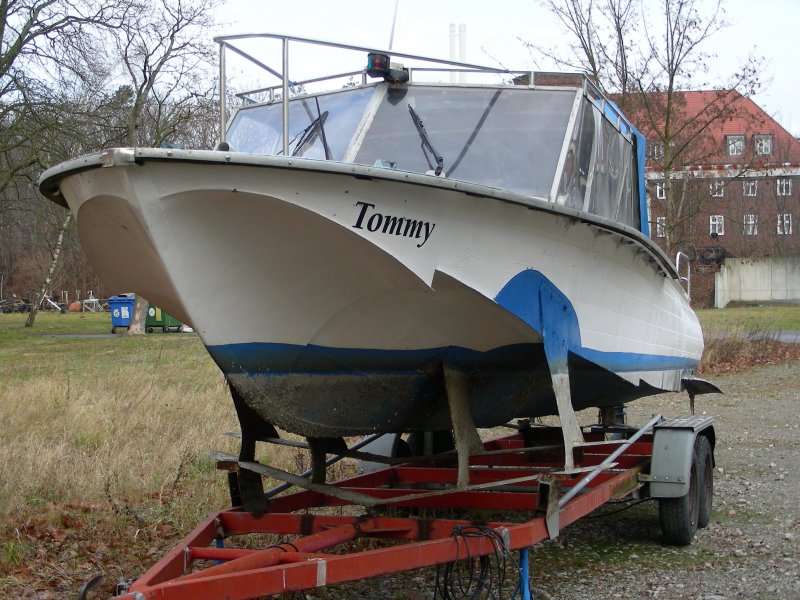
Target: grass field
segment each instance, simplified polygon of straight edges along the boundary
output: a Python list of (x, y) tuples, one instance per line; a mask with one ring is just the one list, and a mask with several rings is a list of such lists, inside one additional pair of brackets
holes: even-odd
[[(237, 451), (235, 440), (221, 434), (239, 428), (225, 382), (195, 334), (171, 334), (96, 336), (91, 334), (110, 332), (110, 314), (42, 314), (38, 315), (34, 328), (23, 328), (26, 315), (0, 315), (0, 451), (4, 459), (0, 464), (0, 516), (10, 519), (73, 501), (108, 504), (118, 511), (135, 513), (146, 522), (167, 519), (176, 526), (185, 518), (193, 521), (213, 506), (224, 506), (227, 493), (213, 462), (202, 455), (207, 450)], [(154, 510), (160, 513), (146, 518), (144, 513)]]
[[(76, 589), (75, 579), (119, 564), (118, 579), (138, 573), (210, 512), (230, 504), (224, 476), (203, 453), (210, 450), (238, 453), (238, 440), (222, 434), (239, 428), (225, 380), (195, 334), (110, 335), (110, 314), (70, 314), (40, 313), (33, 328), (24, 328), (25, 314), (0, 314), (0, 494), (0, 593), (10, 597), (30, 597), (33, 585), (61, 592)], [(701, 321), (709, 331), (800, 329), (800, 308), (773, 307), (766, 309), (729, 309), (700, 312)], [(294, 472), (303, 460), (296, 449), (280, 449), (258, 459)], [(745, 363), (733, 349), (724, 347), (729, 364)], [(60, 571), (49, 565), (66, 564)]]
[(705, 331), (725, 331), (733, 329), (755, 331), (777, 331), (800, 330), (800, 306), (759, 306), (755, 307), (743, 307), (719, 309), (708, 309), (696, 311)]

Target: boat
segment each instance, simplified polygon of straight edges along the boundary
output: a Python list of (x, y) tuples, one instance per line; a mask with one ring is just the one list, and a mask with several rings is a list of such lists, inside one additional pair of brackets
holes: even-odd
[[(570, 447), (582, 442), (574, 411), (595, 407), (605, 410), (662, 391), (702, 391), (695, 377), (703, 347), (702, 332), (675, 264), (650, 237), (644, 177), (644, 139), (618, 109), (584, 75), (514, 71), (275, 34), (217, 37), (222, 50), (221, 141), (215, 149), (112, 148), (47, 169), (38, 182), (43, 195), (73, 211), (85, 254), (109, 290), (132, 290), (194, 329), (229, 382), (243, 429), (257, 438), (278, 436), (277, 427), (317, 442), (364, 434), (453, 431), (460, 458), (476, 450), (476, 428), (494, 427), (518, 418), (559, 415)], [(289, 77), (289, 44), (362, 53), (365, 69), (330, 77), (330, 89), (306, 91), (324, 80), (292, 81)], [(275, 86), (247, 95), (228, 121), (223, 57), (232, 50), (276, 76)], [(241, 42), (255, 38), (282, 43), (282, 64), (274, 69), (241, 48)], [(432, 69), (494, 76), (494, 83), (421, 82)], [(391, 61), (398, 59), (429, 66), (415, 69)]]

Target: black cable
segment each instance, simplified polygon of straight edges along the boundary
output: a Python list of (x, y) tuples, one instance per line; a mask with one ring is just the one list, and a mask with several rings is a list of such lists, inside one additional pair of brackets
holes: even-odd
[(615, 510), (601, 513), (596, 515), (591, 515), (586, 518), (590, 519), (597, 519), (607, 517), (624, 511), (634, 507), (645, 502), (651, 501), (655, 499), (651, 498), (643, 498), (635, 501), (631, 500), (624, 506)]
[[(512, 556), (499, 533), (492, 528), (471, 525), (454, 527), (450, 535), (456, 540), (457, 555), (455, 561), (437, 567), (434, 599), (440, 597), (444, 600), (457, 600), (502, 599), (507, 572), (506, 559), (510, 558), (519, 576), (519, 570)], [(490, 541), (494, 549), (492, 554), (475, 557), (469, 555), (469, 538), (485, 537)], [(467, 555), (462, 557), (460, 540), (463, 540)]]

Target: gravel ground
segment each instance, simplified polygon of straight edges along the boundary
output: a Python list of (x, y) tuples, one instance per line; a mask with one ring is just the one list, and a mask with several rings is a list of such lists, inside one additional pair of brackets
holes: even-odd
[[(648, 503), (613, 518), (589, 520), (564, 532), (562, 559), (568, 565), (585, 553), (612, 556), (613, 571), (593, 565), (534, 575), (533, 587), (544, 598), (574, 599), (595, 598), (647, 598), (720, 600), (741, 599), (800, 599), (800, 467), (800, 362), (753, 368), (742, 373), (712, 378), (726, 394), (699, 397), (696, 411), (713, 416), (717, 438), (715, 479), (714, 514), (710, 525), (698, 533), (692, 545), (681, 548), (660, 545), (656, 504)], [(643, 423), (653, 413), (675, 416), (688, 413), (688, 402), (676, 394), (641, 400), (631, 405), (628, 412), (631, 423)]]
[[(603, 507), (597, 513), (563, 530), (556, 540), (534, 547), (530, 552), (531, 586), (534, 598), (569, 600), (634, 599), (642, 598), (716, 600), (749, 599), (800, 599), (800, 436), (800, 362), (756, 367), (742, 373), (712, 377), (726, 394), (698, 397), (697, 412), (714, 416), (717, 439), (713, 517), (708, 527), (698, 532), (692, 545), (685, 547), (665, 546), (660, 540), (657, 504), (649, 501), (609, 516), (612, 508)], [(413, 600), (433, 597), (435, 572), (427, 570), (316, 591), (307, 598), (390, 598)], [(688, 413), (688, 400), (682, 395), (670, 394), (641, 400), (628, 406), (628, 419), (633, 424), (645, 423), (654, 412), (673, 417)], [(592, 418), (583, 414), (582, 422)]]

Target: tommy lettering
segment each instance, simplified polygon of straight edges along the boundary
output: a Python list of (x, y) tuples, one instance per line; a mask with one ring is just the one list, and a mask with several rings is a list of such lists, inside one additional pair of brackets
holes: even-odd
[(428, 240), (437, 224), (405, 217), (386, 215), (378, 212), (375, 204), (360, 201), (355, 203), (359, 210), (353, 228), (358, 229), (365, 229), (370, 232), (378, 232), (389, 235), (393, 235), (416, 239), (422, 238), (422, 241), (416, 244), (418, 248), (422, 247)]

